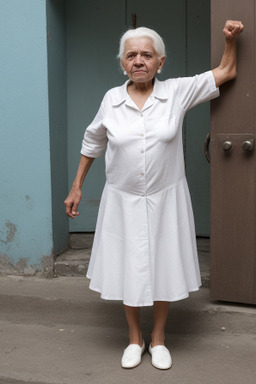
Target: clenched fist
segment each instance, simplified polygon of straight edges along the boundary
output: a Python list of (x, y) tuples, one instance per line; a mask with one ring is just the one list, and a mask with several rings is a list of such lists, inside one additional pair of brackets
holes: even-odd
[(244, 28), (244, 26), (241, 21), (237, 21), (229, 20), (227, 21), (226, 22), (223, 31), (223, 32), (228, 40), (229, 39), (237, 38), (239, 34), (241, 34)]

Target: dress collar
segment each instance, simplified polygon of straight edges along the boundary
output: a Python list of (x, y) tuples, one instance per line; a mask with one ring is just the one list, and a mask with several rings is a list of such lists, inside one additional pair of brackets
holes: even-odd
[[(129, 99), (131, 99), (130, 98), (127, 91), (127, 86), (130, 80), (127, 80), (122, 86), (115, 88), (115, 92), (114, 92), (112, 100), (112, 105), (114, 106), (118, 106)], [(161, 100), (166, 100), (168, 99), (168, 95), (166, 91), (165, 83), (160, 81), (156, 78), (155, 79), (153, 90), (150, 96), (148, 97), (153, 97), (158, 99)]]

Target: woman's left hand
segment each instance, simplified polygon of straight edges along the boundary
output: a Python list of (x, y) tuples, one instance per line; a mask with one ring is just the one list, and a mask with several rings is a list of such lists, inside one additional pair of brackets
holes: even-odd
[(239, 34), (241, 34), (244, 28), (244, 26), (241, 21), (237, 21), (229, 20), (227, 21), (226, 22), (223, 31), (223, 32), (227, 39), (230, 39), (237, 38)]

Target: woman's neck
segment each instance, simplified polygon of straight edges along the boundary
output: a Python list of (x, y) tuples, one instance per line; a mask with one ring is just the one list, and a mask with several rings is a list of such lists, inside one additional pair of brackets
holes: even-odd
[(152, 92), (153, 90), (154, 84), (152, 79), (149, 83), (137, 83), (132, 82), (128, 83), (127, 90), (128, 93), (131, 98), (137, 106), (141, 112), (146, 101)]
[(148, 82), (144, 83), (136, 82), (132, 82), (128, 83), (127, 90), (128, 88), (128, 93), (139, 93), (144, 95), (148, 95), (152, 92), (154, 85), (154, 79)]

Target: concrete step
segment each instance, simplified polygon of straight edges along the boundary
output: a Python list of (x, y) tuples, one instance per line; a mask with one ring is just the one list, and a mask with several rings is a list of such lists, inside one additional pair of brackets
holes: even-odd
[(54, 270), (56, 276), (85, 276), (87, 271), (94, 235), (94, 233), (70, 233), (70, 249), (66, 252), (58, 256), (55, 262), (55, 272)]
[(92, 247), (94, 237), (94, 233), (90, 233), (87, 232), (83, 233), (70, 233), (69, 241), (70, 247), (70, 248), (74, 250), (87, 249), (91, 249)]
[(91, 252), (91, 249), (82, 249), (77, 250), (69, 249), (68, 251), (61, 255), (56, 258), (55, 265), (55, 276), (85, 276), (87, 271), (89, 261)]
[[(90, 233), (81, 233), (77, 234), (70, 234), (70, 249), (66, 252), (59, 256), (57, 258), (55, 262), (55, 272), (54, 270), (56, 276), (85, 276), (86, 274), (90, 258), (93, 239), (94, 234)], [(197, 243), (202, 282), (203, 287), (209, 288), (210, 281), (209, 270), (210, 257), (209, 246), (209, 238), (198, 238)]]

